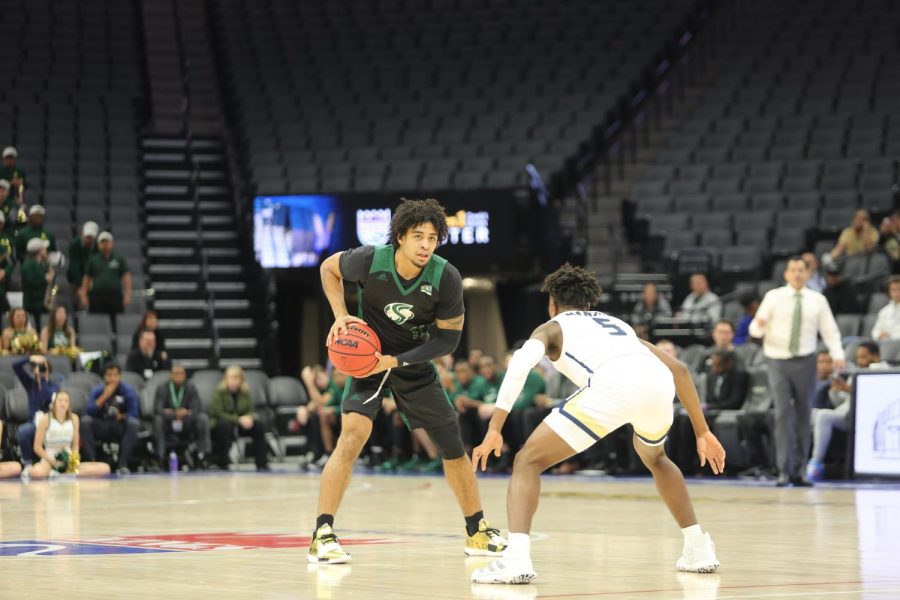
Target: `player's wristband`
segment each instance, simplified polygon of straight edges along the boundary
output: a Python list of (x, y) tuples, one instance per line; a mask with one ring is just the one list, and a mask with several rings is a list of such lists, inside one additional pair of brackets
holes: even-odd
[(436, 337), (423, 344), (396, 356), (399, 368), (405, 366), (412, 364), (427, 362), (454, 352), (458, 345), (462, 334), (461, 330), (442, 329), (438, 328)]

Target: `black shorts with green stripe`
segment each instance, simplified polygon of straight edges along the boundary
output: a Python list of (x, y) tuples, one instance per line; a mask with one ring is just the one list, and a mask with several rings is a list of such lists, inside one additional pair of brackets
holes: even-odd
[(363, 378), (350, 378), (347, 382), (342, 402), (342, 413), (358, 413), (374, 419), (381, 407), (386, 391), (390, 389), (397, 406), (410, 429), (438, 427), (456, 422), (456, 411), (440, 383), (436, 370), (431, 363), (424, 363), (399, 368), (386, 372)]

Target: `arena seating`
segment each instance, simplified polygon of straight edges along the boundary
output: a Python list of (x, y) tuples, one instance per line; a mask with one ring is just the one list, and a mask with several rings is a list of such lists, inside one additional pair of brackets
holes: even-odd
[(127, 257), (137, 289), (143, 287), (143, 268), (138, 221), (134, 218), (139, 206), (138, 183), (138, 131), (143, 119), (139, 108), (144, 94), (139, 26), (133, 3), (108, 0), (90, 0), (62, 4), (46, 0), (13, 0), (4, 3), (0, 21), (0, 32), (7, 45), (0, 62), (0, 77), (5, 82), (0, 95), (0, 144), (16, 146), (19, 154), (18, 163), (28, 172), (26, 202), (46, 205), (46, 228), (55, 233), (62, 250), (86, 220), (95, 220), (103, 228), (110, 228), (117, 237), (117, 250)]
[(619, 96), (686, 17), (693, 4), (684, 0), (631, 3), (580, 0), (564, 5), (536, 1), (464, 2), (307, 2), (230, 0), (216, 4), (219, 51), (224, 62), (233, 119), (243, 143), (249, 174), (259, 193), (366, 191), (402, 191), (507, 187), (524, 182), (522, 168), (532, 160), (545, 175), (558, 171), (612, 109)]
[[(649, 234), (663, 237), (663, 258), (675, 258), (686, 248), (703, 246), (715, 255), (714, 264), (724, 272), (754, 273), (764, 262), (802, 250), (829, 249), (858, 206), (871, 210), (875, 224), (895, 206), (890, 187), (896, 182), (896, 158), (900, 151), (900, 122), (895, 115), (900, 104), (897, 59), (900, 55), (890, 16), (898, 16), (898, 7), (890, 5), (802, 2), (788, 10), (774, 3), (754, 7), (718, 59), (721, 69), (693, 111), (658, 154), (657, 160), (633, 187), (631, 197), (639, 217), (650, 221)], [(859, 271), (846, 273), (853, 278), (884, 271), (886, 264), (875, 256)]]

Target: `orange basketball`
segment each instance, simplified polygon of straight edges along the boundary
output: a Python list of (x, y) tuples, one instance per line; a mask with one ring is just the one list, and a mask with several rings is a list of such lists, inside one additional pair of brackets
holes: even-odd
[(328, 348), (329, 357), (335, 368), (351, 376), (358, 377), (366, 374), (376, 366), (378, 360), (374, 353), (381, 352), (381, 344), (379, 338), (371, 328), (361, 323), (352, 323), (347, 326), (347, 333), (337, 336)]

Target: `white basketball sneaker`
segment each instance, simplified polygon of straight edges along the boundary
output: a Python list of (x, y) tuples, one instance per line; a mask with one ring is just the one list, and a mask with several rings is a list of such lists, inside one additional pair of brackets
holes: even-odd
[(495, 584), (526, 584), (531, 582), (537, 577), (530, 559), (518, 559), (502, 558), (492, 562), (486, 567), (475, 571), (472, 575), (472, 583)]
[(716, 556), (715, 547), (708, 532), (696, 537), (689, 542), (685, 540), (682, 557), (677, 560), (676, 565), (677, 570), (686, 572), (705, 573), (710, 573), (714, 572), (719, 568), (720, 564)]

